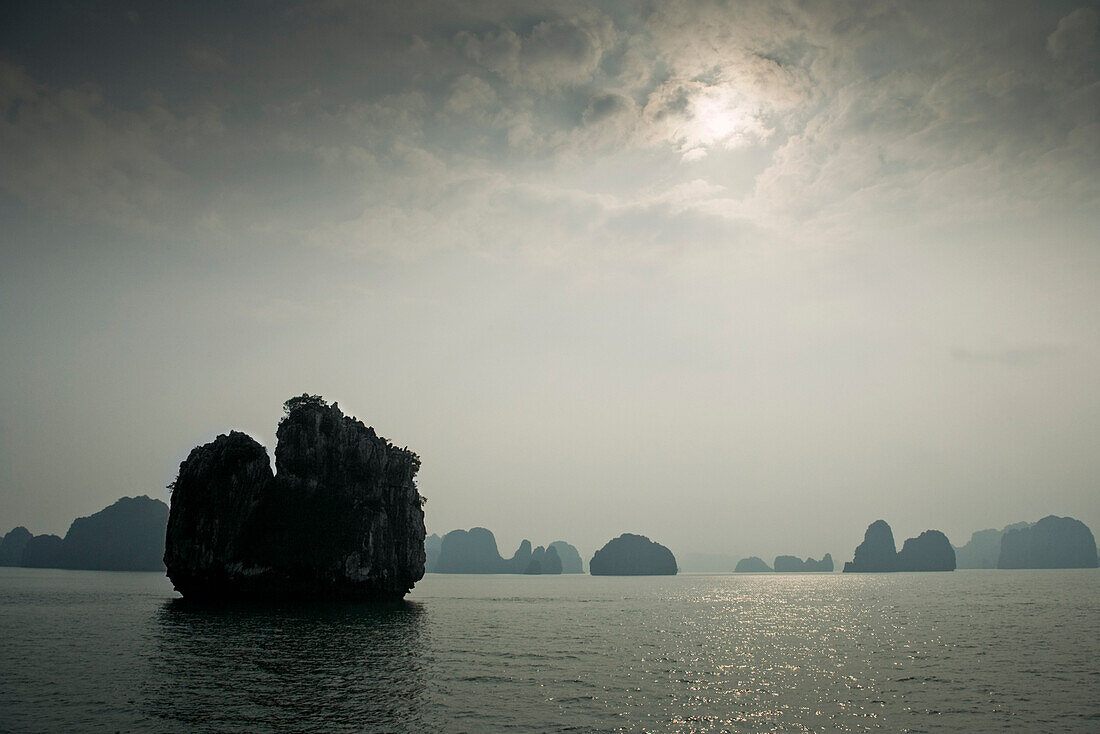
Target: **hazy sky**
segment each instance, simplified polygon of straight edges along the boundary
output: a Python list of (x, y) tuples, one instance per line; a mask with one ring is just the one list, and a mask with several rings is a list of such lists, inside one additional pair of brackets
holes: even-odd
[(1068, 513), (1100, 530), (1100, 12), (1096, 3), (608, 2), (361, 3), (3, 3), (0, 26), (0, 533), (18, 524), (63, 535), (70, 521), (128, 494), (161, 497), (189, 449), (235, 427), (271, 448), (283, 400), (304, 391), (319, 393), (420, 455), (429, 532), (486, 525), (509, 554), (522, 538), (573, 541), (585, 556), (624, 530), (646, 534), (678, 552), (849, 557), (870, 521), (886, 518), (899, 540), (936, 527), (960, 545), (973, 530)]

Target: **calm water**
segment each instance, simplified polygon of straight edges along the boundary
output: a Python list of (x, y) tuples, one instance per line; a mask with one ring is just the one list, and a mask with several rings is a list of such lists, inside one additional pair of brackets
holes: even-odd
[(953, 574), (726, 576), (685, 575), (667, 578), (621, 578), (428, 575), (404, 604), (384, 607), (366, 605), (194, 608), (177, 601), (168, 582), (159, 575), (0, 568), (0, 729), (7, 731), (497, 731), (1100, 731), (1100, 571), (961, 571)]

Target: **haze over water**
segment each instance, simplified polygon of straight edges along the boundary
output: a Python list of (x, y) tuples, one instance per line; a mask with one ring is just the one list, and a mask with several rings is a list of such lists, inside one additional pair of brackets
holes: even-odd
[(0, 659), (7, 661), (0, 697), (0, 720), (5, 731), (501, 731), (945, 731), (1095, 732), (1100, 723), (1100, 614), (1100, 575), (1094, 571), (964, 571), (936, 574), (711, 576), (628, 578), (428, 575), (402, 605), (302, 605), (194, 607), (181, 602), (161, 575), (0, 568)]
[(794, 0), (477, 2), (85, 3), (9, 0), (0, 13), (0, 518), (50, 534), (126, 495), (162, 498), (187, 450), (235, 427), (271, 448), (282, 401), (304, 392), (321, 395), (420, 455), (429, 532), (487, 526), (509, 552), (524, 538), (569, 541), (588, 555), (622, 532), (644, 533), (682, 554), (840, 556), (875, 518), (887, 519), (901, 539), (935, 527), (961, 545), (973, 531), (1057, 514), (1100, 528), (1100, 287), (1100, 46), (1095, 2), (798, 2)]

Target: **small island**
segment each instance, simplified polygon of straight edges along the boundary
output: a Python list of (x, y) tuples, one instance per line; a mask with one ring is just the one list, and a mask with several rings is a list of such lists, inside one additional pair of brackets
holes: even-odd
[(589, 571), (591, 575), (629, 576), (636, 575), (675, 575), (677, 571), (676, 561), (671, 551), (666, 547), (640, 535), (626, 533), (610, 541), (594, 554), (589, 563)]
[(831, 554), (826, 553), (820, 562), (811, 557), (802, 560), (795, 556), (787, 555), (776, 556), (773, 563), (774, 571), (778, 573), (788, 573), (831, 572), (835, 569)]
[(734, 570), (737, 573), (771, 573), (773, 569), (769, 567), (765, 561), (758, 557), (752, 556), (753, 557), (743, 558), (738, 561)]
[(278, 426), (274, 475), (265, 448), (244, 433), (233, 431), (194, 449), (181, 465), (172, 493), (164, 561), (175, 588), (188, 599), (275, 597), (363, 599), (400, 599), (424, 574), (424, 515), (414, 478), (421, 462), (415, 453), (395, 446), (367, 426), (316, 396), (304, 395), (284, 403), (285, 416)]

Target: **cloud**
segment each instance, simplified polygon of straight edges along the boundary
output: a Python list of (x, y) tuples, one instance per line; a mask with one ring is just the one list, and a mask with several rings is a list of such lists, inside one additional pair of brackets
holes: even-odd
[[(610, 207), (683, 222), (690, 212), (724, 232), (730, 221), (789, 240), (841, 243), (891, 230), (1023, 215), (1053, 207), (1082, 212), (1097, 204), (1096, 170), (1100, 167), (1100, 86), (1093, 63), (1097, 12), (1086, 7), (1062, 16), (1024, 4), (1005, 14), (994, 4), (853, 7), (843, 3), (706, 3), (669, 1), (644, 9), (607, 13), (586, 4), (316, 4), (273, 16), (271, 25), (232, 29), (234, 66), (203, 36), (178, 40), (170, 54), (218, 74), (169, 94), (145, 88), (126, 100), (96, 84), (37, 79), (9, 63), (0, 68), (4, 111), (0, 139), (10, 154), (0, 186), (37, 207), (129, 228), (185, 231), (197, 222), (216, 223), (224, 233), (282, 230), (291, 239), (383, 242), (366, 225), (375, 216), (399, 253), (430, 252), (443, 238), (476, 244), (533, 240), (527, 236), (496, 237), (499, 195), (526, 186), (616, 202)], [(652, 199), (701, 181), (675, 208)], [(141, 20), (153, 33), (156, 16)]]
[(1081, 62), (1096, 58), (1097, 52), (1097, 32), (1100, 16), (1096, 9), (1088, 7), (1081, 7), (1068, 14), (1059, 21), (1057, 27), (1047, 38), (1047, 48), (1053, 57), (1061, 60), (1065, 59)]
[(162, 144), (169, 135), (185, 145), (192, 135), (219, 129), (216, 121), (197, 117), (182, 120), (160, 105), (152, 104), (139, 111), (119, 110), (108, 105), (99, 87), (89, 84), (53, 90), (33, 81), (23, 69), (0, 61), (0, 107), (5, 113), (0, 120), (0, 146), (5, 152), (5, 165), (0, 168), (0, 186), (21, 199), (66, 216), (143, 230), (160, 229), (171, 205), (171, 191), (182, 183), (183, 175), (170, 160)]
[(585, 18), (568, 18), (546, 19), (534, 24), (529, 32), (521, 34), (506, 25), (496, 29), (482, 32), (460, 31), (455, 36), (455, 41), (468, 59), (495, 73), (511, 85), (542, 93), (551, 93), (566, 87), (582, 85), (590, 81), (597, 70), (605, 50), (612, 42), (613, 26), (604, 16), (590, 14)]

